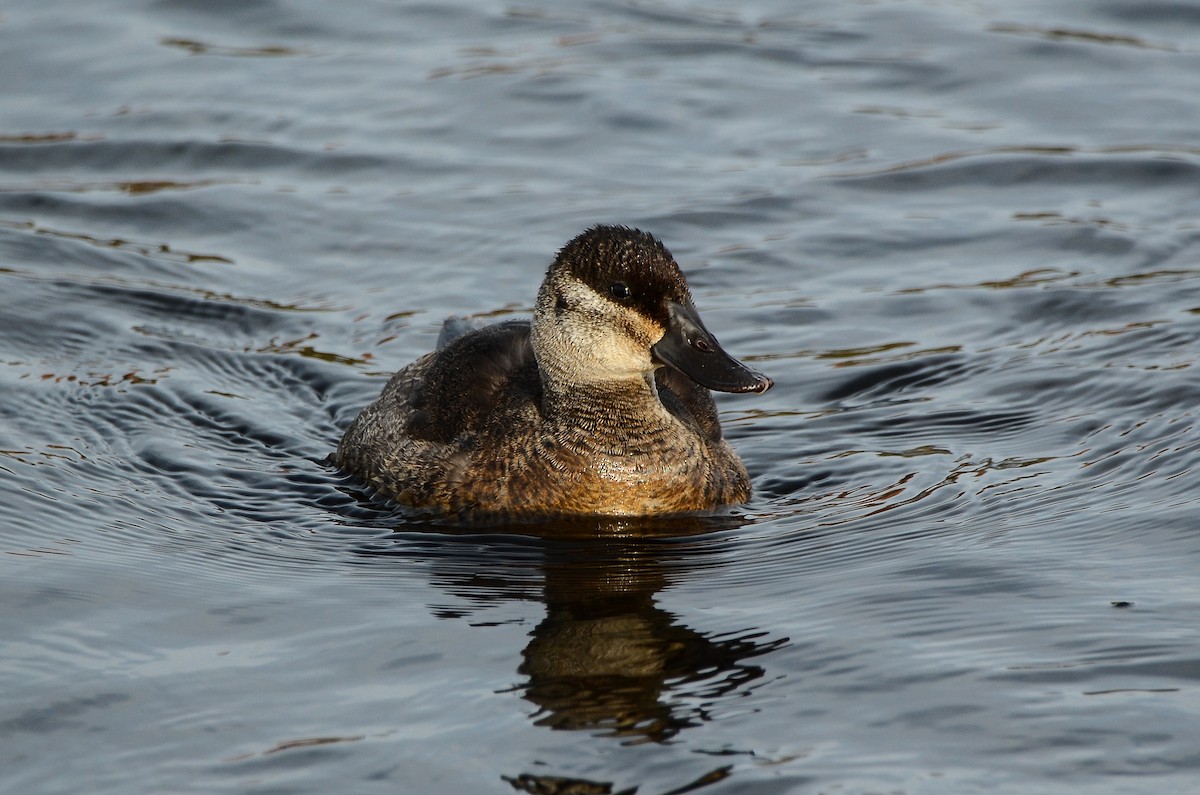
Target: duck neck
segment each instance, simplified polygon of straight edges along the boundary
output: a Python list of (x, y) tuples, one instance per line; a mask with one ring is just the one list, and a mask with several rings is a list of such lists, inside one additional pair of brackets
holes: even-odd
[[(591, 431), (606, 427), (620, 427), (626, 432), (640, 424), (661, 425), (670, 418), (659, 399), (652, 368), (643, 372), (632, 368), (616, 373), (611, 361), (596, 352), (606, 344), (604, 338), (589, 338), (589, 329), (576, 329), (566, 333), (553, 318), (552, 297), (544, 290), (539, 296), (531, 332), (531, 341), (542, 385), (543, 412), (549, 421), (564, 428), (576, 425)], [(647, 355), (646, 366), (651, 366)]]
[(627, 379), (593, 380), (580, 379), (577, 374), (556, 373), (551, 369), (542, 369), (543, 405), (547, 417), (557, 422), (586, 424), (591, 429), (608, 425), (619, 426), (628, 430), (631, 423), (636, 424), (644, 420), (657, 420), (660, 413), (665, 413), (659, 398), (652, 373)]

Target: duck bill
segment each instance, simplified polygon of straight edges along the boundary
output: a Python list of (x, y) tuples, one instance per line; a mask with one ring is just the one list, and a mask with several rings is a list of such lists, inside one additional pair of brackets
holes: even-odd
[(709, 389), (725, 392), (765, 392), (773, 383), (771, 379), (749, 368), (725, 352), (716, 339), (704, 326), (697, 312), (690, 302), (684, 305), (670, 300), (668, 304), (668, 327), (662, 339), (651, 347), (651, 351), (656, 359), (682, 373), (695, 382)]

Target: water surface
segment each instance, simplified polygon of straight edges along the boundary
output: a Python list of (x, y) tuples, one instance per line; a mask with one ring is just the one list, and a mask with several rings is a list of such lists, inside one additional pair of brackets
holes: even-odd
[[(0, 21), (0, 601), (0, 790), (22, 792), (1040, 793), (1191, 792), (1200, 770), (1195, 738), (1200, 709), (1197, 362), (1200, 340), (1200, 9), (1167, 2), (762, 2), (725, 7), (677, 2), (518, 3), (108, 2), (48, 4), (15, 0)], [(412, 517), (373, 500), (324, 462), (346, 425), (393, 371), (432, 347), (444, 316), (525, 314), (556, 247), (598, 222), (627, 223), (659, 234), (683, 265), (706, 321), (728, 349), (777, 381), (765, 396), (720, 396), (723, 420), (756, 485), (754, 500), (718, 520), (554, 527), (459, 528)]]

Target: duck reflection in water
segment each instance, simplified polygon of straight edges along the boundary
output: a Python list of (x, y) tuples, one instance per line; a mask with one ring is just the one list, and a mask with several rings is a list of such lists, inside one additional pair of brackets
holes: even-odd
[[(693, 516), (664, 519), (586, 519), (567, 529), (560, 520), (545, 528), (546, 543), (529, 540), (513, 547), (498, 540), (493, 547), (473, 531), (470, 545), (446, 535), (424, 537), (419, 545), (422, 556), (429, 554), (428, 539), (440, 537), (433, 582), (448, 592), (487, 608), (505, 600), (542, 600), (547, 614), (532, 632), (517, 670), (526, 680), (515, 689), (539, 709), (531, 716), (535, 724), (558, 730), (585, 730), (620, 739), (623, 743), (662, 742), (711, 718), (709, 709), (742, 692), (765, 673), (763, 667), (746, 661), (785, 646), (787, 639), (770, 639), (758, 628), (715, 634), (692, 629), (655, 603), (658, 592), (683, 579), (700, 564), (710, 571), (711, 554), (720, 554), (720, 543), (693, 544), (686, 536), (726, 529), (743, 523), (734, 517)], [(539, 532), (538, 525), (494, 528), (526, 535)], [(374, 554), (413, 555), (402, 543)], [(461, 617), (464, 610), (438, 610), (443, 617)]]
[(764, 633), (757, 630), (719, 638), (693, 630), (655, 604), (655, 595), (667, 582), (661, 561), (646, 549), (627, 544), (599, 561), (582, 561), (560, 558), (547, 561), (544, 591), (547, 615), (533, 632), (518, 672), (527, 677), (523, 696), (539, 707), (534, 723), (555, 729), (598, 731), (629, 743), (662, 742), (708, 719), (707, 708), (715, 702), (742, 689), (765, 673), (762, 667), (744, 661), (781, 647), (787, 640), (764, 641)]

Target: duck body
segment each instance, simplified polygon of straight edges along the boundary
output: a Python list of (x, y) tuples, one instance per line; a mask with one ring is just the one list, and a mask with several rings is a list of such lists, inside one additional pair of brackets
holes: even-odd
[(710, 387), (730, 391), (765, 391), (772, 382), (728, 356), (700, 322), (681, 272), (668, 251), (651, 235), (622, 227), (594, 227), (566, 245), (550, 268), (539, 293), (533, 321), (510, 321), (443, 337), (440, 347), (393, 375), (378, 398), (352, 422), (340, 444), (334, 460), (382, 494), (404, 505), (472, 515), (586, 515), (631, 516), (697, 511), (748, 500), (751, 486), (745, 467), (722, 434)]

